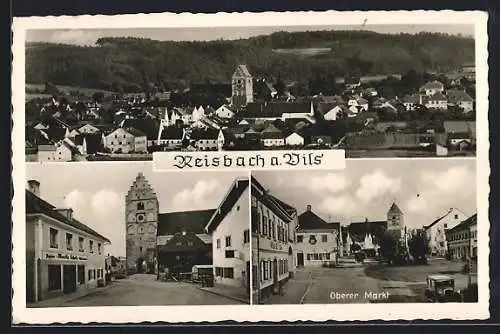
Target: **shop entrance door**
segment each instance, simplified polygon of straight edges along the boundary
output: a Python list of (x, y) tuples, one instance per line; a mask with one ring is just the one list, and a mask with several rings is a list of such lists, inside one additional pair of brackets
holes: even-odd
[(63, 268), (63, 291), (65, 294), (70, 293), (76, 292), (76, 266), (74, 265), (64, 265)]
[(297, 253), (297, 266), (304, 266), (304, 254), (302, 253)]

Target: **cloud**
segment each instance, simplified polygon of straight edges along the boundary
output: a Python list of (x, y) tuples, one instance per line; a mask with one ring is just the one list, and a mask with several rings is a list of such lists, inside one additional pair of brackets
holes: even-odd
[(313, 193), (325, 191), (332, 193), (340, 192), (346, 189), (350, 186), (351, 182), (345, 175), (338, 173), (329, 173), (322, 175), (318, 176), (306, 177), (297, 177), (291, 185), (297, 188), (306, 188)]
[(332, 196), (328, 196), (321, 201), (318, 207), (319, 211), (329, 214), (334, 214), (338, 215), (347, 216), (354, 212), (356, 206), (356, 202), (348, 195), (344, 195), (336, 197)]
[(394, 194), (400, 189), (401, 185), (401, 178), (393, 178), (389, 176), (382, 170), (378, 169), (369, 174), (363, 175), (360, 180), (360, 184), (356, 192), (356, 197), (364, 202), (368, 202), (375, 198), (379, 198), (388, 194)]
[(443, 208), (457, 207), (456, 203), (464, 200), (473, 199), (476, 191), (476, 172), (466, 166), (458, 166), (456, 167), (451, 167), (443, 171), (425, 170), (421, 172), (417, 180), (418, 196), (410, 198), (407, 203), (408, 210), (414, 213), (423, 213), (443, 210)]
[(222, 189), (222, 188), (219, 182), (215, 180), (199, 180), (193, 187), (184, 189), (173, 196), (171, 205), (173, 210), (190, 210), (206, 208), (209, 206), (216, 206), (221, 199), (214, 195)]
[(125, 255), (125, 227), (124, 214), (125, 210), (123, 198), (119, 193), (108, 189), (102, 189), (93, 194), (76, 189), (69, 192), (64, 198), (64, 205), (69, 208), (73, 209), (74, 217), (100, 234), (106, 237), (111, 241), (111, 245), (106, 246), (105, 252), (117, 255)]

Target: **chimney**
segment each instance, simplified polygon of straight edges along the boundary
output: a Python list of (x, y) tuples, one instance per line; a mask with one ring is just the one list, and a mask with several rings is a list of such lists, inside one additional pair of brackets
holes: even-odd
[(307, 211), (311, 211), (312, 207), (309, 203), (306, 208)]
[(40, 197), (40, 182), (39, 182), (36, 180), (28, 180), (28, 190), (32, 193), (39, 197)]
[(69, 220), (72, 220), (73, 209), (69, 208), (59, 208), (54, 210), (56, 210), (56, 211), (64, 216)]

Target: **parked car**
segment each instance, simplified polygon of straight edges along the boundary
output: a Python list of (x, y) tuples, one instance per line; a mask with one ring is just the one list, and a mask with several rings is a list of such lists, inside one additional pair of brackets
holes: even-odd
[(443, 275), (429, 275), (426, 279), (427, 286), (425, 292), (426, 299), (430, 302), (460, 302), (462, 298), (459, 292), (455, 291), (455, 280), (449, 276)]

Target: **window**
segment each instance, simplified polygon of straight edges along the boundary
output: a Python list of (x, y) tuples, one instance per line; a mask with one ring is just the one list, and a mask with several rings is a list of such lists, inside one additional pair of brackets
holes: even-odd
[(221, 247), (221, 241), (219, 237), (216, 241), (216, 245), (217, 249), (220, 249)]
[(240, 206), (238, 205), (236, 209), (238, 212), (240, 210)]
[(246, 230), (243, 232), (244, 236), (244, 243), (249, 243), (250, 239), (250, 231), (248, 230)]
[(233, 279), (234, 277), (234, 269), (229, 267), (225, 267), (227, 268), (223, 268), (223, 277), (225, 278), (229, 278)]
[(71, 251), (72, 249), (73, 251), (72, 243), (73, 235), (69, 233), (66, 233), (66, 249)]
[(303, 235), (297, 235), (297, 243), (302, 243), (303, 241)]
[(234, 258), (234, 250), (226, 250), (225, 253), (225, 258)]
[(142, 202), (138, 202), (137, 205), (137, 210), (144, 210), (144, 203)]
[(98, 243), (98, 254), (101, 255), (102, 253), (101, 245), (102, 244)]
[(92, 280), (92, 271), (90, 268), (88, 271), (88, 280)]
[(61, 266), (59, 265), (48, 265), (48, 281), (49, 279), (48, 285), (48, 289), (49, 291), (60, 290), (61, 288)]
[(78, 239), (79, 245), (79, 250), (80, 252), (84, 252), (84, 239), (83, 237), (79, 237)]
[(94, 269), (93, 272), (93, 279), (96, 279), (96, 269)]
[(322, 237), (322, 242), (327, 242), (328, 241), (328, 237), (329, 236), (325, 235), (320, 236)]
[(222, 276), (222, 267), (216, 267), (215, 270), (215, 276), (220, 277)]
[(265, 236), (269, 235), (268, 234), (268, 230), (267, 217), (264, 216), (263, 219), (263, 229), (262, 234)]
[(141, 246), (139, 248), (141, 254), (143, 250), (143, 247)]
[(288, 242), (288, 231), (289, 230), (285, 229), (284, 234), (284, 242)]
[(140, 226), (138, 230), (139, 234), (144, 234), (144, 229), (141, 225), (141, 228)]
[(78, 272), (77, 274), (78, 280), (78, 284), (82, 285), (83, 284), (85, 283), (85, 266), (83, 265), (78, 265), (77, 268)]
[(447, 228), (447, 224), (445, 222), (444, 226), (445, 230)]
[(58, 230), (51, 228), (50, 229), (50, 247), (53, 248), (58, 248)]
[(93, 250), (93, 241), (91, 240), (89, 240), (89, 249), (90, 253), (91, 253), (95, 252)]
[(458, 214), (455, 214), (454, 217), (454, 219), (458, 219)]
[(231, 247), (231, 236), (226, 236), (225, 241), (225, 246), (227, 247)]

